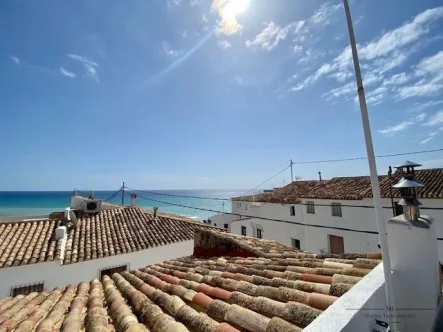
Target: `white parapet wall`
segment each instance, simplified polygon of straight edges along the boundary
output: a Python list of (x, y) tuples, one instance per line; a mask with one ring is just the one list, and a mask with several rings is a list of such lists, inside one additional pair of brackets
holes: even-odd
[(303, 330), (303, 332), (341, 332), (372, 331), (377, 326), (383, 332), (383, 327), (375, 325), (377, 320), (385, 322), (389, 322), (390, 318), (386, 316), (386, 304), (384, 276), (382, 263), (381, 263), (361, 280), (345, 294), (342, 296), (332, 305)]
[(100, 276), (100, 270), (108, 268), (128, 264), (128, 269), (135, 269), (162, 262), (163, 261), (185, 256), (192, 255), (194, 246), (194, 241), (190, 240), (140, 251), (103, 258), (65, 265), (60, 265), (59, 261), (47, 262), (14, 267), (0, 268), (0, 298), (9, 296), (12, 287), (29, 285), (41, 282), (44, 282), (44, 288), (50, 290), (56, 287), (63, 287), (69, 284), (77, 284), (82, 281), (89, 281)]

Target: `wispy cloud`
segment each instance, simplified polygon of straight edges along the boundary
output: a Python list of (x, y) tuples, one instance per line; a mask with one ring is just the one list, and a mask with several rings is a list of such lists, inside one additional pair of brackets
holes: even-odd
[(168, 8), (173, 8), (177, 6), (181, 5), (182, 1), (183, 0), (167, 0), (167, 4)]
[(162, 49), (164, 53), (165, 54), (170, 57), (174, 57), (178, 55), (178, 50), (173, 49), (168, 42), (164, 41), (162, 43)]
[(20, 64), (20, 59), (17, 57), (13, 55), (10, 55), (10, 59), (17, 65), (19, 66)]
[(278, 25), (273, 22), (265, 23), (266, 27), (252, 40), (247, 40), (244, 44), (248, 47), (257, 47), (263, 50), (269, 51), (276, 47), (280, 42), (286, 38), (291, 30), (297, 31), (299, 29), (304, 25), (303, 21), (297, 21), (289, 24), (283, 27)]
[(219, 47), (224, 50), (225, 50), (231, 47), (232, 45), (226, 40), (219, 40), (218, 43)]
[(429, 118), (428, 121), (423, 124), (423, 125), (428, 126), (437, 126), (443, 124), (443, 110), (438, 112)]
[[(424, 45), (423, 39), (431, 32), (432, 24), (443, 17), (443, 6), (427, 10), (414, 17), (412, 21), (408, 21), (397, 28), (386, 32), (370, 41), (365, 44), (358, 45), (359, 51), (359, 55), (364, 73), (364, 84), (367, 85), (384, 82), (384, 74), (404, 64), (411, 54)], [(302, 82), (305, 88), (324, 77), (333, 78), (339, 83), (343, 83), (346, 76), (350, 78), (353, 69), (352, 64), (352, 54), (349, 46), (336, 56), (331, 62), (324, 64)], [(405, 74), (399, 73), (395, 76), (387, 77), (385, 86), (389, 85), (389, 93), (385, 94), (385, 98), (397, 91), (399, 95), (403, 98), (410, 95), (425, 95), (440, 91), (441, 85), (430, 84), (424, 80), (412, 86), (399, 87), (412, 79)], [(432, 70), (437, 70), (441, 71), (442, 66), (436, 63), (440, 63), (441, 59), (436, 55), (433, 59), (423, 63), (419, 66), (422, 70), (422, 76), (430, 75), (430, 62), (433, 63)], [(434, 84), (440, 81), (434, 80)]]
[(64, 76), (71, 78), (75, 78), (76, 76), (76, 74), (72, 72), (70, 72), (63, 67), (60, 67), (60, 73)]
[(421, 102), (415, 102), (412, 106), (412, 107), (407, 110), (410, 112), (421, 112), (426, 109), (443, 104), (443, 100), (436, 100), (438, 101), (431, 100), (433, 101)]
[(202, 22), (204, 23), (208, 23), (209, 21), (209, 20), (205, 14), (203, 12), (202, 17)]
[(98, 84), (99, 80), (97, 72), (98, 63), (97, 63), (91, 59), (87, 58), (87, 57), (74, 54), (67, 54), (67, 57), (71, 58), (71, 59), (81, 63), (84, 68), (85, 72), (83, 76), (85, 78), (93, 80), (97, 82)]
[(419, 143), (424, 144), (425, 144), (432, 140), (437, 134), (438, 136), (438, 132), (430, 132), (427, 137), (428, 138), (426, 138)]
[(422, 59), (416, 66), (415, 74), (418, 79), (414, 84), (406, 86), (398, 90), (398, 95), (400, 99), (403, 99), (420, 96), (431, 96), (437, 94), (443, 90), (443, 50), (433, 55)]
[(327, 25), (327, 24), (331, 23), (331, 18), (334, 13), (342, 7), (342, 5), (340, 4), (335, 4), (335, 5), (329, 2), (321, 5), (319, 9), (310, 17), (309, 22), (310, 23), (314, 25)]
[(199, 5), (204, 1), (202, 0), (190, 0), (190, 6), (195, 6)]
[(378, 131), (381, 134), (388, 137), (391, 137), (398, 133), (407, 129), (413, 125), (418, 123), (422, 121), (426, 118), (426, 114), (420, 114), (410, 120), (404, 121), (396, 125), (385, 128)]

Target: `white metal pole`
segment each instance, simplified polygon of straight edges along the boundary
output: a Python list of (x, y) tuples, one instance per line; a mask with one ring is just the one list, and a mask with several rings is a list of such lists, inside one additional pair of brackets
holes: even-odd
[(371, 132), (367, 108), (363, 84), (361, 74), (356, 44), (351, 15), (348, 0), (343, 0), (346, 16), (354, 64), (360, 108), (366, 146), (374, 203), (375, 208), (377, 225), (379, 234), (384, 270), (386, 297), (386, 303), (389, 314), (392, 318), (387, 320), (392, 322), (389, 323), (391, 331), (398, 332), (395, 320), (395, 310), (392, 283), (392, 275), (387, 238), (386, 226), (383, 214), (383, 209), (381, 200), (379, 183)]

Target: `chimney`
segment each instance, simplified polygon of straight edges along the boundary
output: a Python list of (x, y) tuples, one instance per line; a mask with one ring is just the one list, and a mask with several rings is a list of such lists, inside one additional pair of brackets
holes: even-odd
[(397, 169), (396, 174), (401, 174), (402, 178), (393, 187), (399, 189), (401, 194), (401, 199), (398, 204), (403, 206), (403, 214), (390, 219), (387, 223), (388, 244), (393, 278), (394, 309), (395, 317), (386, 317), (387, 321), (396, 320), (402, 332), (415, 331), (430, 331), (435, 318), (440, 295), (439, 264), (435, 224), (431, 218), (420, 214), (419, 205), (422, 205), (417, 199), (416, 189), (425, 186), (415, 178), (415, 167), (422, 166), (408, 161), (403, 164), (395, 167)]
[(155, 219), (157, 215), (157, 213), (158, 207), (153, 207), (154, 217)]
[(134, 193), (133, 192), (130, 196), (131, 200), (131, 207), (136, 207), (136, 201), (137, 195)]
[(321, 172), (320, 171), (318, 172), (319, 178), (320, 183), (322, 181)]

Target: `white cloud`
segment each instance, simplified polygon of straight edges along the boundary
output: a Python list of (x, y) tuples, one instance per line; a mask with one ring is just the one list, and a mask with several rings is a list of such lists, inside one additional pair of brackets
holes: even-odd
[(182, 3), (182, 0), (167, 0), (167, 4), (168, 8), (172, 8), (178, 6)]
[(321, 5), (321, 7), (309, 18), (309, 23), (313, 25), (326, 25), (330, 23), (331, 21), (331, 16), (338, 10), (343, 6), (339, 4), (334, 5), (330, 3), (325, 3)]
[(270, 51), (277, 46), (280, 42), (286, 38), (290, 30), (298, 25), (298, 22), (294, 22), (289, 24), (284, 27), (281, 27), (272, 22), (266, 23), (266, 27), (252, 40), (247, 40), (244, 44), (248, 47), (258, 47), (264, 50)]
[(339, 97), (349, 95), (353, 93), (356, 93), (356, 85), (354, 82), (350, 82), (346, 84), (337, 88), (335, 88), (326, 93), (321, 96), (325, 98), (325, 99), (329, 101)]
[(420, 142), (421, 144), (425, 144), (430, 141), (437, 135), (438, 135), (438, 132), (432, 132), (428, 134), (428, 137)]
[(294, 53), (297, 54), (302, 52), (303, 48), (303, 46), (299, 45), (294, 45), (293, 50)]
[(439, 100), (437, 101), (418, 102), (417, 102), (413, 104), (413, 106), (407, 111), (414, 112), (420, 112), (424, 110), (425, 109), (433, 107), (439, 105), (443, 104), (443, 100)]
[(178, 55), (178, 51), (172, 48), (171, 47), (169, 43), (165, 41), (162, 41), (162, 49), (164, 53), (165, 54), (170, 57), (174, 57)]
[(72, 72), (67, 71), (65, 68), (61, 67), (60, 66), (60, 71), (62, 75), (70, 78), (75, 78), (76, 76), (76, 74)]
[(218, 43), (219, 47), (224, 50), (225, 50), (231, 47), (232, 45), (226, 40), (219, 40)]
[(396, 125), (377, 131), (381, 134), (385, 136), (390, 137), (394, 135), (399, 132), (403, 131), (409, 128), (409, 127), (422, 121), (426, 118), (426, 114), (420, 114), (416, 116), (416, 117), (406, 121), (404, 121)]
[(202, 20), (204, 23), (208, 23), (209, 21), (209, 20), (205, 14), (203, 12), (202, 16)]
[(194, 6), (199, 5), (201, 4), (203, 0), (190, 0), (190, 6)]
[(388, 78), (383, 81), (383, 85), (399, 85), (407, 83), (411, 78), (410, 75), (409, 75), (404, 72), (400, 72), (402, 73), (395, 74)]
[(438, 112), (429, 118), (427, 122), (422, 125), (429, 126), (436, 126), (442, 124), (443, 124), (443, 110)]
[(98, 63), (97, 63), (91, 59), (87, 58), (87, 57), (74, 54), (68, 54), (67, 56), (72, 59), (81, 63), (83, 66), (86, 72), (84, 75), (85, 78), (91, 79), (97, 82), (99, 82), (97, 71)]
[(20, 64), (20, 59), (18, 57), (11, 55), (10, 54), (10, 59), (17, 65), (19, 66)]
[(413, 84), (402, 88), (398, 90), (398, 95), (399, 99), (404, 99), (413, 97), (430, 96), (440, 93), (443, 89), (443, 50), (433, 55), (422, 59), (417, 65), (415, 71), (415, 76), (420, 79)]
[[(443, 17), (443, 6), (424, 11), (416, 16), (410, 21), (403, 23), (400, 27), (388, 31), (368, 42), (358, 46), (361, 65), (364, 70), (363, 76), (365, 85), (373, 84), (381, 82), (384, 78), (385, 73), (405, 63), (411, 54), (417, 50), (420, 46), (423, 47), (423, 38), (430, 33), (433, 23)], [(397, 93), (403, 99), (409, 96), (423, 96), (433, 94), (443, 89), (442, 74), (438, 80), (434, 80), (434, 84), (424, 81), (411, 86), (406, 86), (399, 88), (399, 86), (407, 83), (410, 79), (404, 75), (396, 77), (391, 77), (387, 79), (387, 84), (390, 85), (390, 93), (383, 94), (386, 98)], [(352, 75), (347, 74), (353, 71), (352, 60), (352, 55), (350, 47), (346, 47), (343, 51), (336, 56), (330, 63), (324, 64), (315, 72), (311, 76), (311, 83), (315, 82), (321, 78), (327, 76), (334, 78), (340, 83), (343, 83), (344, 77)], [(430, 75), (438, 69), (441, 74), (443, 66), (443, 50), (441, 55), (437, 54), (431, 59), (427, 61), (423, 60), (417, 68), (417, 72), (421, 72), (423, 76)], [(380, 97), (373, 97), (373, 101), (380, 101), (384, 98)]]

